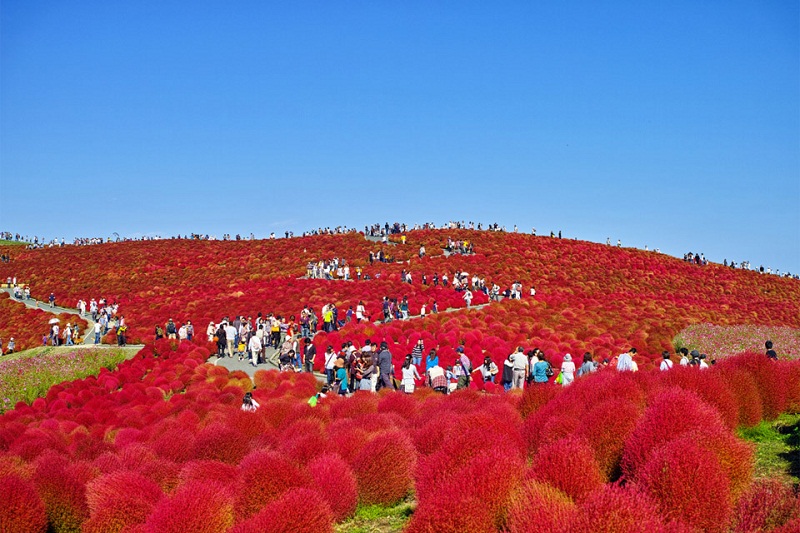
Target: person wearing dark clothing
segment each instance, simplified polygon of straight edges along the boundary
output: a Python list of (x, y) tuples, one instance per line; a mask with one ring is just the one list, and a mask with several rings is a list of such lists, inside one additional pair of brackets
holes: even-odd
[(778, 357), (776, 352), (773, 348), (773, 341), (769, 340), (765, 342), (765, 346), (767, 350), (766, 352), (766, 356), (771, 360), (778, 360)]
[(380, 351), (378, 355), (378, 365), (380, 372), (380, 376), (378, 388), (386, 387), (393, 388), (392, 375), (392, 355), (388, 349), (388, 345), (386, 342), (382, 342), (380, 346)]

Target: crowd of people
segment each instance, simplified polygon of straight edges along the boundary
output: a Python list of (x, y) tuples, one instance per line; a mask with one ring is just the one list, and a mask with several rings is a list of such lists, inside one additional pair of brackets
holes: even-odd
[[(342, 280), (351, 280), (351, 271), (350, 266), (345, 259), (336, 257), (330, 260), (313, 261), (308, 263), (306, 267), (306, 278), (311, 279)], [(361, 279), (362, 271), (361, 267), (357, 267), (355, 270), (356, 279)]]
[[(467, 229), (481, 231), (490, 231), (507, 232), (506, 226), (497, 223), (487, 224), (452, 220), (438, 226), (431, 222), (410, 225), (406, 223), (395, 222), (391, 224), (387, 222), (364, 226), (363, 235), (370, 237), (385, 237), (405, 234), (411, 231), (434, 229)], [(215, 235), (192, 233), (167, 237), (155, 236), (121, 237), (115, 233), (116, 237), (78, 237), (72, 240), (72, 245), (85, 245), (129, 241), (176, 239), (217, 240)], [(37, 236), (32, 237), (8, 231), (1, 231), (0, 238), (7, 240), (28, 243), (26, 247), (30, 249), (63, 246), (68, 244), (64, 238), (47, 241), (45, 238)], [(320, 235), (335, 235), (359, 232), (357, 229), (344, 226), (336, 226), (335, 228), (323, 227), (302, 232), (301, 237)], [(761, 273), (771, 274), (800, 280), (800, 275), (787, 272), (781, 274), (779, 269), (774, 271), (769, 267), (765, 268), (762, 266), (755, 270)], [(723, 265), (748, 270), (752, 270), (750, 261), (729, 262), (725, 259)], [(250, 233), (248, 238), (239, 234), (233, 235), (225, 233), (220, 240), (256, 240), (254, 233)], [(684, 260), (694, 263), (698, 261), (697, 254), (689, 253), (684, 255)], [(284, 238), (294, 238), (294, 231), (284, 231)], [(276, 235), (273, 231), (267, 238), (276, 239)], [(0, 261), (9, 261), (9, 256), (0, 257)], [(701, 265), (709, 262), (701, 255)], [(623, 246), (619, 238), (616, 243), (617, 248)], [(532, 236), (537, 234), (535, 226), (531, 231)], [(550, 231), (550, 237), (556, 237), (556, 232)], [(518, 232), (518, 227), (514, 224), (513, 232)], [(611, 239), (607, 238), (606, 244), (611, 246)], [(559, 229), (557, 235), (560, 239), (562, 234)], [(454, 250), (461, 251), (457, 245)], [(645, 244), (644, 251), (649, 250)], [(657, 247), (654, 251), (661, 253)]]

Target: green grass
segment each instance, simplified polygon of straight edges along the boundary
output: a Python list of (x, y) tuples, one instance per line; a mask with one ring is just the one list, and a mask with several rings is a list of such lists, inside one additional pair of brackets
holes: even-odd
[(740, 428), (738, 432), (740, 437), (756, 444), (754, 478), (779, 478), (794, 483), (800, 482), (800, 414), (783, 414), (773, 421), (764, 421), (753, 428)]
[(415, 507), (415, 503), (411, 501), (405, 501), (393, 507), (385, 507), (377, 505), (367, 506), (361, 506), (357, 509), (354, 517), (342, 523), (335, 526), (335, 533), (398, 533), (402, 531)]
[(28, 242), (19, 241), (7, 240), (0, 239), (0, 246), (12, 246), (16, 245), (19, 246), (23, 246), (29, 244)]

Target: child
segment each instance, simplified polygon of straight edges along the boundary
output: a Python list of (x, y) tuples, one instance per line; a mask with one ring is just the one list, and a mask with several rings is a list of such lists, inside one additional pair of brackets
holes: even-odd
[(329, 391), (329, 387), (326, 385), (322, 387), (321, 391), (311, 397), (308, 401), (308, 405), (312, 407), (316, 406), (320, 400), (327, 397), (327, 392)]

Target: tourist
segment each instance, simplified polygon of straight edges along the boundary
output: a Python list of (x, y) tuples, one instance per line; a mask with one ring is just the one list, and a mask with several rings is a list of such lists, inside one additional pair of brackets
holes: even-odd
[(667, 371), (673, 368), (673, 362), (671, 361), (669, 352), (665, 350), (662, 352), (662, 356), (663, 360), (660, 364), (660, 371)]
[(412, 350), (411, 354), (413, 361), (414, 366), (421, 366), (424, 348), (424, 342), (422, 338), (419, 338)]
[(303, 342), (304, 343), (303, 350), (304, 363), (305, 371), (310, 373), (313, 372), (314, 362), (316, 354), (316, 348), (310, 338), (306, 337)]
[(480, 372), (483, 379), (484, 383), (490, 382), (495, 383), (496, 376), (499, 372), (497, 365), (493, 362), (489, 356), (486, 356), (482, 365), (479, 366), (471, 372)]
[(334, 375), (336, 359), (336, 354), (333, 349), (333, 345), (328, 345), (326, 349), (324, 362), (326, 374), (327, 382), (329, 386), (333, 384), (334, 380)]
[(553, 374), (552, 368), (549, 362), (547, 361), (544, 353), (540, 352), (537, 356), (539, 360), (534, 366), (533, 373), (534, 377), (533, 382), (537, 384), (547, 383)]
[(577, 377), (581, 377), (586, 376), (597, 371), (599, 365), (593, 360), (592, 353), (586, 352), (583, 357), (583, 361), (581, 366), (578, 370), (576, 374)]
[(416, 367), (412, 362), (412, 355), (408, 353), (402, 366), (402, 381), (403, 393), (410, 394), (414, 392), (416, 380), (421, 379)]
[(383, 387), (393, 388), (394, 384), (392, 380), (393, 376), (392, 367), (392, 355), (388, 348), (388, 344), (385, 341), (380, 344), (380, 351), (378, 355), (378, 367), (380, 372), (379, 379), (379, 386), (375, 389), (378, 390)]
[(342, 396), (346, 396), (349, 392), (348, 385), (348, 376), (345, 367), (344, 362), (341, 358), (337, 358), (334, 363), (335, 371), (335, 380), (334, 384), (335, 388), (338, 384), (338, 394)]
[(619, 355), (617, 361), (617, 365), (616, 367), (618, 371), (634, 371), (634, 366), (633, 355), (637, 352), (636, 348), (630, 348), (628, 351)]
[(576, 368), (574, 363), (572, 360), (571, 354), (567, 353), (564, 357), (560, 370), (561, 374), (562, 381), (561, 385), (565, 387), (573, 383), (575, 375)]
[(252, 335), (248, 343), (248, 348), (250, 352), (251, 356), (251, 363), (255, 368), (258, 364), (259, 356), (261, 352), (262, 348), (261, 340), (258, 335)]
[(505, 360), (503, 365), (502, 380), (503, 387), (506, 392), (510, 391), (512, 387), (514, 379), (514, 363), (515, 355), (511, 353)]
[(523, 389), (524, 387), (525, 379), (528, 368), (528, 361), (527, 357), (524, 353), (523, 347), (519, 346), (516, 351), (516, 353), (510, 355), (509, 359), (512, 363), (513, 372), (512, 389)]
[(247, 412), (256, 412), (260, 405), (252, 396), (251, 392), (246, 392), (244, 396), (242, 405), (240, 410)]
[(773, 342), (770, 340), (765, 341), (766, 353), (767, 358), (771, 360), (776, 361), (778, 360), (778, 356), (776, 352), (773, 348)]

